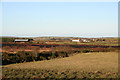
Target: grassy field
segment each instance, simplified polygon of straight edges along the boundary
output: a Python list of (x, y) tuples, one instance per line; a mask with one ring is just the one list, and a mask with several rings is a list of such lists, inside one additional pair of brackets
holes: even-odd
[(85, 43), (81, 43), (69, 42), (55, 42), (55, 44), (79, 44), (92, 45), (100, 45), (113, 46), (118, 46), (118, 42), (95, 42)]
[[(67, 37), (69, 38), (66, 37), (68, 39), (70, 40), (65, 41), (67, 40), (64, 40), (60, 41), (59, 38), (58, 41), (52, 40), (54, 41), (50, 42), (48, 41), (49, 44), (79, 44), (92, 45), (100, 45), (113, 46), (118, 46), (118, 38), (113, 38), (115, 37), (111, 38), (113, 37), (109, 38), (104, 38), (106, 37), (102, 38), (96, 38), (99, 39), (104, 39), (106, 41), (93, 41), (86, 43), (88, 42), (82, 43), (84, 42), (76, 42), (78, 43), (70, 41), (74, 38), (71, 38)], [(35, 42), (43, 43), (47, 42), (47, 40), (43, 42), (44, 41), (39, 40), (39, 37), (38, 40), (37, 38)], [(63, 37), (60, 38), (63, 39), (65, 38), (65, 37), (61, 38)], [(57, 40), (57, 37), (55, 37), (56, 38)], [(90, 39), (92, 38), (87, 38)]]
[(72, 56), (64, 58), (60, 58), (56, 59), (48, 60), (33, 62), (23, 63), (7, 65), (3, 66), (3, 77), (6, 78), (118, 78), (118, 53), (116, 52), (98, 52), (96, 53), (92, 53), (76, 54)]

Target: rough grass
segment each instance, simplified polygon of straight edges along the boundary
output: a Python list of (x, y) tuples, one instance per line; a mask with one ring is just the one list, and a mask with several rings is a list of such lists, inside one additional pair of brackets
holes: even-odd
[(98, 42), (100, 41), (96, 42), (92, 42), (86, 43), (81, 43), (69, 42), (54, 42), (57, 44), (79, 44), (92, 45), (99, 45), (112, 46), (118, 46), (118, 42), (117, 41), (115, 42), (105, 42), (107, 41), (103, 42)]
[(48, 60), (42, 61), (32, 62), (24, 63), (14, 64), (3, 66), (3, 77), (7, 78), (10, 77), (18, 78), (20, 77), (25, 78), (23, 77), (31, 78), (35, 77), (36, 78), (118, 78), (118, 53), (116, 52), (101, 52), (97, 53), (91, 53), (77, 54), (73, 56), (64, 58)]
[(99, 41), (86, 43), (83, 43), (79, 42), (81, 43), (69, 42), (54, 42), (57, 44), (79, 44), (92, 45), (100, 45), (113, 46), (118, 46), (118, 38), (103, 38), (101, 38), (106, 40), (104, 41)]
[(99, 71), (87, 71), (89, 72), (82, 71), (78, 71), (64, 70), (60, 71), (56, 70), (52, 70), (38, 69), (15, 69), (3, 68), (3, 78), (74, 78), (72, 79), (77, 78), (119, 78), (118, 73), (105, 72)]

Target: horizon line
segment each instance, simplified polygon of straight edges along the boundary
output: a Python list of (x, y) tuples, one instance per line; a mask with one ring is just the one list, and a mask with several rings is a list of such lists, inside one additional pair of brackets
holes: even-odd
[(117, 36), (101, 36), (95, 37), (91, 36), (93, 37), (83, 36), (46, 36), (48, 35), (44, 36), (45, 35), (39, 36), (12, 36), (8, 35), (4, 36), (3, 35), (1, 36), (0, 34), (0, 37), (22, 37), (20, 38), (24, 37), (28, 38), (31, 37), (75, 37), (88, 38), (118, 38), (120, 36), (115, 37)]

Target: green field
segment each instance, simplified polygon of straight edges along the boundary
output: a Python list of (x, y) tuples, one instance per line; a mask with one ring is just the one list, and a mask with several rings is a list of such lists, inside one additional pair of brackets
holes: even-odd
[[(47, 41), (49, 45), (49, 43), (52, 44), (79, 44), (92, 45), (100, 45), (113, 46), (118, 46), (118, 38), (116, 37), (107, 37), (95, 38), (93, 39), (98, 39), (98, 41), (93, 41), (92, 38), (85, 38), (88, 39), (92, 40), (89, 42), (72, 42), (72, 39), (82, 39), (82, 37), (39, 37), (34, 39), (36, 40), (33, 42), (38, 43), (43, 43), (44, 44), (45, 42), (45, 45)], [(104, 40), (104, 41), (101, 40), (105, 39)], [(54, 39), (54, 40), (53, 41), (53, 39)]]
[(92, 53), (76, 54), (72, 56), (63, 58), (58, 58), (50, 60), (39, 61), (33, 62), (22, 63), (16, 64), (12, 64), (3, 66), (3, 77), (6, 78), (118, 78), (118, 53), (116, 52), (99, 52), (95, 53)]
[(79, 44), (92, 45), (100, 45), (113, 46), (118, 46), (118, 42), (117, 41), (115, 42), (93, 42), (85, 43), (81, 43), (69, 42), (54, 42), (57, 44)]

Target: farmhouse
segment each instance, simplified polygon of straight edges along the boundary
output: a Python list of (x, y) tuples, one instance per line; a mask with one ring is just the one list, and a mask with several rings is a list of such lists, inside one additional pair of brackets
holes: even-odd
[(33, 41), (33, 39), (15, 39), (14, 42), (28, 42)]
[(92, 42), (88, 39), (81, 39), (82, 42)]
[(72, 42), (80, 42), (80, 40), (78, 39), (73, 39)]

